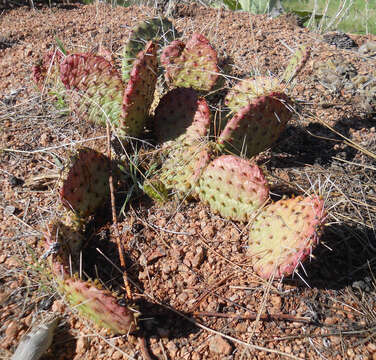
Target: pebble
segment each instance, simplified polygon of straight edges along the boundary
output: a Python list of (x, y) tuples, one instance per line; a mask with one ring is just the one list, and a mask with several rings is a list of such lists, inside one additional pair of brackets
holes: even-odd
[(53, 304), (52, 303), (52, 307), (51, 309), (53, 312), (62, 313), (65, 311), (65, 307), (66, 307), (64, 303), (63, 302), (59, 300), (55, 300)]
[(232, 345), (226, 339), (219, 335), (216, 335), (211, 339), (209, 347), (210, 351), (213, 352), (217, 354), (226, 355), (230, 355), (232, 351)]
[(177, 354), (178, 350), (178, 348), (173, 341), (169, 341), (166, 345), (166, 347), (169, 353), (171, 358), (175, 358)]
[(368, 344), (367, 345), (367, 349), (370, 353), (374, 354), (372, 353), (376, 353), (376, 345), (374, 343), (370, 343)]
[(82, 337), (79, 337), (76, 343), (76, 353), (80, 354), (85, 352), (85, 351), (87, 348), (89, 343), (88, 342), (88, 338), (84, 336), (80, 336)]
[(5, 331), (5, 334), (6, 338), (10, 339), (14, 339), (19, 330), (18, 325), (18, 323), (14, 321), (11, 321), (8, 325)]
[(193, 268), (197, 268), (201, 265), (203, 261), (205, 256), (204, 251), (204, 250), (201, 246), (196, 249), (196, 253), (191, 262), (193, 267)]
[(113, 351), (115, 352), (113, 353), (111, 358), (114, 360), (118, 360), (123, 359), (123, 355), (120, 351), (116, 350), (117, 351)]

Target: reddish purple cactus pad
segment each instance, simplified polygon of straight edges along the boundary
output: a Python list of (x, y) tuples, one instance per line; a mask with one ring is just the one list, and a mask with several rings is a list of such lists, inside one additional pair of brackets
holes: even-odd
[(123, 114), (121, 122), (121, 129), (127, 134), (131, 136), (138, 136), (143, 132), (146, 120), (149, 114), (150, 108), (153, 101), (157, 78), (157, 45), (151, 41), (146, 44), (145, 50), (140, 52), (134, 62), (129, 81), (125, 90), (123, 100)]
[(184, 88), (177, 88), (167, 93), (161, 100), (155, 111), (153, 126), (154, 133), (159, 143), (177, 139), (180, 135), (184, 134), (192, 140), (207, 136), (210, 125), (210, 112), (206, 100), (202, 98), (198, 98), (196, 91), (192, 89)]
[(60, 287), (65, 295), (70, 305), (78, 310), (81, 314), (89, 319), (99, 327), (104, 328), (113, 334), (128, 334), (137, 330), (137, 319), (139, 312), (135, 309), (129, 306), (123, 306), (118, 303), (118, 299), (109, 291), (101, 288), (93, 282), (72, 278), (68, 278), (60, 283)]
[(166, 81), (176, 87), (182, 87), (193, 88), (197, 90), (209, 91), (213, 87), (217, 80), (219, 71), (217, 64), (217, 54), (208, 41), (202, 34), (194, 33), (182, 51), (183, 45), (181, 42), (176, 42), (166, 49), (162, 57), (162, 63), (166, 68)]
[(248, 253), (252, 260), (252, 264), (254, 269), (259, 276), (265, 279), (272, 277), (276, 279), (291, 275), (304, 260), (311, 254), (312, 250), (318, 243), (320, 234), (320, 230), (326, 218), (326, 213), (324, 209), (324, 201), (318, 197), (304, 197), (300, 196), (295, 198), (277, 201), (267, 207), (257, 216), (250, 229), (249, 238), (249, 249)]
[(229, 219), (241, 221), (248, 221), (251, 215), (266, 202), (269, 197), (269, 191), (266, 180), (261, 170), (258, 166), (250, 164), (247, 160), (231, 155), (224, 155), (211, 162), (201, 175), (198, 192), (201, 200), (209, 205), (212, 211), (217, 212), (222, 216)]
[(107, 119), (117, 127), (121, 113), (122, 96), (124, 91), (124, 87), (120, 75), (110, 62), (100, 56), (96, 56), (89, 53), (77, 54), (67, 56), (60, 67), (61, 79), (68, 91), (71, 107), (74, 112), (83, 119), (106, 124)]
[(178, 58), (179, 58), (183, 51), (185, 47), (185, 43), (180, 40), (174, 40), (167, 46), (163, 49), (160, 57), (160, 61), (163, 66), (166, 67), (174, 62)]
[(292, 115), (289, 106), (289, 99), (284, 93), (272, 93), (268, 96), (257, 97), (253, 102), (242, 108), (227, 124), (217, 140), (218, 143), (225, 146), (231, 153), (242, 153), (251, 156), (255, 155), (269, 148), (278, 138), (286, 126)]
[(104, 201), (109, 197), (109, 177), (111, 166), (110, 160), (105, 156), (92, 149), (86, 148), (81, 148), (71, 160), (71, 165), (64, 170), (63, 183), (60, 193), (61, 199), (64, 206), (74, 211), (79, 216), (83, 218), (93, 215), (98, 208), (103, 205)]

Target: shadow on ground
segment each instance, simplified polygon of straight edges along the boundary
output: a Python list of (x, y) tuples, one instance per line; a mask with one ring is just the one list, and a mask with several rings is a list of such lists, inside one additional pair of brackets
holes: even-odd
[(370, 278), (370, 273), (376, 273), (376, 237), (373, 230), (359, 225), (342, 225), (331, 225), (326, 227), (320, 244), (313, 253), (316, 259), (311, 262), (307, 261), (304, 265), (307, 275), (307, 277), (301, 268), (299, 273), (304, 276), (308, 284), (313, 288), (337, 290), (342, 289), (349, 285), (353, 285), (358, 282), (364, 282), (365, 279)]

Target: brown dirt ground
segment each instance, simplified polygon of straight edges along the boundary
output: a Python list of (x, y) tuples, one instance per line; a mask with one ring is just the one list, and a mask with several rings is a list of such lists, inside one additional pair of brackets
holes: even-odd
[[(255, 72), (281, 75), (293, 50), (301, 43), (311, 47), (311, 56), (294, 82), (291, 93), (297, 101), (297, 114), (276, 147), (261, 157), (258, 162), (268, 171), (275, 197), (283, 193), (317, 192), (323, 195), (330, 213), (321, 244), (314, 252), (316, 259), (305, 265), (306, 274), (279, 282), (269, 283), (261, 280), (252, 272), (246, 253), (246, 229), (244, 224), (225, 221), (198, 202), (182, 203), (172, 202), (160, 207), (141, 197), (135, 200), (121, 219), (120, 230), (129, 247), (129, 273), (139, 288), (133, 288), (142, 308), (141, 328), (151, 354), (158, 359), (275, 359), (283, 358), (316, 359), (376, 359), (376, 312), (374, 272), (376, 254), (375, 223), (376, 205), (375, 116), (365, 112), (360, 100), (343, 91), (331, 91), (320, 82), (314, 71), (326, 59), (341, 56), (342, 61), (351, 63), (359, 74), (371, 72), (375, 65), (374, 57), (359, 54), (356, 50), (341, 50), (325, 42), (322, 36), (297, 26), (293, 18), (286, 16), (274, 19), (183, 4), (173, 14), (173, 22), (185, 38), (197, 30), (207, 36), (233, 77), (242, 77)], [(9, 358), (23, 334), (52, 310), (63, 316), (50, 349), (43, 359), (142, 359), (137, 335), (110, 338), (73, 314), (39, 273), (38, 258), (41, 254), (40, 235), (44, 225), (56, 212), (56, 179), (46, 182), (45, 175), (57, 171), (56, 159), (63, 158), (80, 141), (87, 146), (105, 149), (104, 130), (57, 111), (47, 97), (40, 97), (30, 78), (31, 68), (55, 42), (56, 36), (71, 50), (90, 51), (101, 45), (115, 53), (120, 51), (135, 23), (154, 14), (154, 9), (141, 7), (113, 8), (103, 5), (69, 5), (33, 11), (25, 7), (3, 12), (0, 16), (0, 157), (0, 340), (0, 358)], [(92, 276), (97, 273), (105, 285), (119, 289), (122, 276), (95, 248), (100, 248), (109, 258), (116, 259), (111, 225), (95, 223), (96, 234), (84, 257), (84, 269)], [(244, 314), (276, 314), (267, 321), (245, 319)], [(229, 318), (196, 314), (205, 311), (234, 315)], [(371, 37), (352, 35), (358, 46)], [(229, 336), (223, 341), (213, 331)], [(194, 321), (189, 321), (171, 309), (184, 314)], [(44, 177), (42, 185), (34, 179), (39, 176)], [(119, 207), (124, 195), (118, 193)], [(290, 319), (277, 318), (281, 314), (287, 315)], [(301, 316), (311, 321), (298, 322)]]

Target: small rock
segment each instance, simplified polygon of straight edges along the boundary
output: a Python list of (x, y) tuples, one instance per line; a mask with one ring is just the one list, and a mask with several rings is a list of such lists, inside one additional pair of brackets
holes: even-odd
[(348, 356), (350, 357), (354, 357), (355, 355), (354, 350), (352, 348), (348, 348), (347, 353)]
[(201, 246), (196, 249), (196, 253), (191, 262), (193, 267), (194, 268), (195, 268), (199, 267), (202, 263), (204, 259), (205, 256), (203, 246), (202, 248)]
[(372, 353), (376, 353), (376, 345), (374, 343), (370, 343), (368, 344), (367, 345), (367, 349), (370, 353), (374, 354)]
[(277, 313), (281, 311), (281, 307), (282, 303), (281, 297), (278, 295), (274, 295), (272, 296), (270, 301), (271, 301), (273, 308), (272, 306), (272, 311), (273, 313)]
[(176, 358), (177, 352), (178, 352), (178, 348), (177, 347), (173, 341), (169, 341), (166, 345), (166, 347), (169, 352), (171, 359)]
[(16, 209), (14, 206), (9, 205), (5, 207), (4, 210), (4, 214), (5, 216), (9, 216), (13, 214), (14, 214), (14, 213)]
[(218, 354), (225, 355), (230, 355), (232, 351), (232, 346), (226, 339), (219, 335), (217, 335), (211, 339), (209, 347), (210, 351)]
[(2, 254), (1, 256), (0, 254), (0, 263), (6, 262), (4, 261), (7, 259), (7, 255), (6, 254)]
[(80, 354), (83, 353), (84, 353), (88, 346), (88, 341), (87, 337), (83, 336), (80, 336), (82, 337), (79, 337), (76, 343), (76, 353)]
[(123, 359), (123, 354), (119, 351), (117, 350), (113, 353), (111, 358), (114, 360), (118, 360)]
[(179, 295), (177, 298), (180, 303), (184, 303), (188, 298), (188, 294), (185, 292), (184, 292), (180, 294)]
[(337, 321), (338, 319), (334, 317), (329, 317), (325, 319), (324, 323), (327, 325), (335, 325), (333, 324), (337, 323)]
[(59, 300), (55, 300), (52, 306), (51, 310), (54, 312), (60, 313), (64, 313), (66, 307), (64, 303), (63, 302)]
[(11, 339), (15, 339), (17, 334), (18, 334), (19, 330), (18, 323), (14, 321), (13, 321), (9, 323), (5, 331), (5, 334), (6, 338)]
[(50, 140), (50, 138), (48, 134), (47, 133), (43, 133), (40, 137), (40, 144), (43, 146), (47, 146), (49, 144)]

